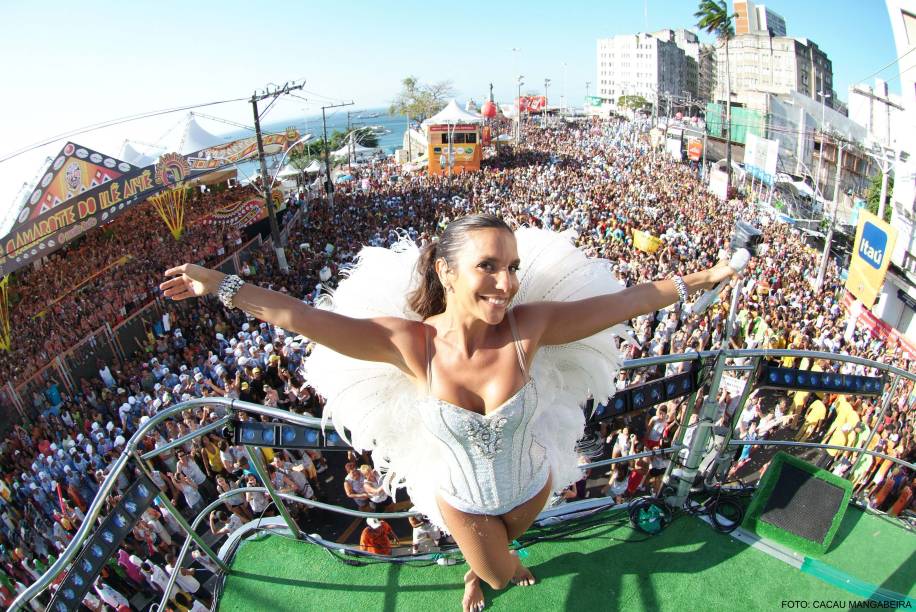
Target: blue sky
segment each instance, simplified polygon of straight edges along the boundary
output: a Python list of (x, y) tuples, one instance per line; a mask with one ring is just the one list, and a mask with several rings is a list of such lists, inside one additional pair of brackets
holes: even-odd
[[(622, 33), (695, 26), (696, 0), (624, 0), (509, 3), (473, 0), (457, 2), (233, 2), (61, 2), (6, 2), (0, 6), (0, 73), (6, 94), (0, 101), (0, 155), (63, 131), (125, 115), (207, 101), (243, 97), (266, 84), (305, 78), (305, 99), (282, 100), (271, 112), (273, 119), (315, 113), (324, 100), (354, 99), (358, 108), (385, 105), (394, 97), (402, 77), (412, 73), (423, 81), (452, 80), (459, 98), (482, 100), (491, 81), (498, 99), (512, 98), (514, 74), (525, 74), (525, 89), (542, 90), (545, 76), (551, 78), (550, 99), (558, 101), (563, 92), (578, 105), (585, 93), (585, 81), (595, 81), (595, 39)], [(881, 0), (774, 0), (766, 5), (785, 17), (789, 35), (811, 38), (833, 61), (835, 86), (841, 99), (846, 99), (848, 86), (871, 75), (896, 57), (885, 5)], [(155, 142), (178, 116), (132, 123), (73, 138), (78, 142), (115, 155), (125, 137)], [(46, 156), (57, 153), (60, 143), (0, 164), (0, 224), (21, 185), (35, 175)], [(210, 108), (202, 112), (250, 124), (250, 106), (240, 102)], [(893, 91), (900, 93), (895, 67), (883, 72)]]

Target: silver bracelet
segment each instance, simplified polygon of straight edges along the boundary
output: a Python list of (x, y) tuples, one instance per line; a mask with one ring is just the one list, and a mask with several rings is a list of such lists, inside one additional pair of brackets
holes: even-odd
[(673, 276), (672, 280), (676, 288), (677, 292), (679, 296), (680, 302), (685, 303), (688, 298), (688, 291), (685, 283), (681, 276)]
[(217, 292), (217, 297), (226, 308), (230, 310), (235, 308), (233, 301), (236, 294), (245, 283), (238, 275), (227, 275), (221, 282)]

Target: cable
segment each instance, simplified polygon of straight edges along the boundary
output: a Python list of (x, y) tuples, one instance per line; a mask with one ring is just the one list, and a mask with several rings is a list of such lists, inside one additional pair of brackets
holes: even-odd
[(671, 507), (660, 498), (647, 496), (632, 499), (627, 507), (630, 524), (636, 529), (651, 536), (658, 534), (674, 520), (674, 513)]
[(889, 68), (914, 51), (916, 51), (916, 46), (914, 46), (891, 62), (867, 77), (856, 82), (863, 83), (869, 80), (873, 77), (876, 76), (888, 68)]
[(94, 124), (61, 133), (12, 152), (0, 156), (0, 163), (7, 161), (28, 152), (63, 139), (88, 132), (138, 120), (191, 109), (247, 100), (247, 98), (237, 98), (183, 106), (131, 115)]

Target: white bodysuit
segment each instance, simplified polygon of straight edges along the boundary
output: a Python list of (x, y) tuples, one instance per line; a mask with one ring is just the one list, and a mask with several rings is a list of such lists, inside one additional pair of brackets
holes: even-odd
[(426, 429), (441, 446), (439, 450), (445, 469), (437, 491), (444, 501), (460, 511), (476, 514), (498, 515), (506, 513), (538, 494), (547, 482), (549, 471), (545, 447), (534, 438), (531, 425), (537, 406), (537, 389), (527, 374), (522, 349), (517, 336), (514, 318), (510, 310), (508, 314), (520, 368), (528, 381), (497, 409), (484, 416), (430, 395), (431, 375), (430, 341), (427, 333), (427, 398), (420, 410)]

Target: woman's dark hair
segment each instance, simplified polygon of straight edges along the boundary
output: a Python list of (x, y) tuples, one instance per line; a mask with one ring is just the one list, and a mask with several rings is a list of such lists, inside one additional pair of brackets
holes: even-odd
[(500, 218), (494, 215), (470, 215), (453, 220), (448, 224), (440, 237), (423, 248), (417, 263), (417, 272), (420, 278), (419, 286), (408, 296), (408, 303), (411, 309), (423, 319), (445, 311), (446, 305), (445, 290), (435, 270), (435, 263), (439, 258), (444, 259), (450, 268), (455, 268), (458, 253), (466, 243), (470, 232), (486, 229), (501, 229), (512, 233), (512, 229)]

